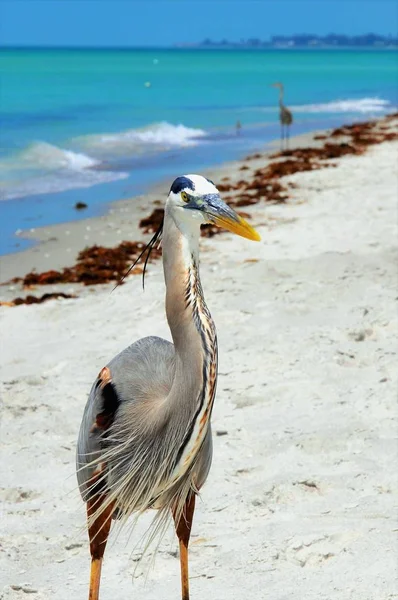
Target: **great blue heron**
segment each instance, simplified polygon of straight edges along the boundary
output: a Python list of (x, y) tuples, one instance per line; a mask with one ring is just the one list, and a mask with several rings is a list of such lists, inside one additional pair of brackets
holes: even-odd
[(284, 141), (286, 142), (286, 148), (288, 148), (289, 142), (289, 128), (293, 121), (293, 116), (291, 111), (283, 104), (284, 88), (282, 83), (277, 82), (277, 83), (272, 84), (272, 87), (275, 87), (279, 89), (279, 104), (280, 110), (279, 117), (281, 125), (281, 149), (283, 149)]
[(89, 600), (98, 600), (102, 561), (112, 519), (126, 520), (134, 512), (139, 514), (150, 508), (158, 509), (153, 525), (152, 538), (161, 532), (171, 511), (179, 541), (182, 591), (182, 600), (189, 600), (188, 567), (188, 548), (196, 495), (207, 478), (212, 458), (212, 445), (210, 421), (217, 383), (217, 342), (215, 326), (204, 299), (199, 274), (199, 236), (201, 223), (212, 223), (252, 240), (260, 240), (259, 235), (248, 223), (222, 201), (214, 184), (200, 175), (187, 175), (176, 179), (172, 185), (167, 199), (163, 224), (149, 243), (147, 258), (153, 245), (162, 237), (164, 274), (166, 287), (166, 314), (174, 344), (157, 337), (146, 337), (132, 344), (110, 361), (100, 372), (91, 390), (84, 412), (77, 445), (77, 474), (80, 491), (87, 507), (91, 560)]

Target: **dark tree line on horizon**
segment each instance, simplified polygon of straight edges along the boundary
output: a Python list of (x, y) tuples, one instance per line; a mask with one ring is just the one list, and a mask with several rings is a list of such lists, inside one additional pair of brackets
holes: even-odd
[(387, 36), (371, 33), (355, 36), (331, 33), (324, 36), (304, 33), (290, 36), (282, 35), (278, 35), (272, 36), (267, 42), (258, 38), (252, 38), (235, 42), (224, 39), (220, 41), (214, 41), (208, 38), (197, 44), (181, 44), (181, 46), (202, 47), (230, 47), (237, 48), (241, 47), (256, 48), (299, 47), (315, 48), (324, 46), (331, 47), (387, 47), (398, 46), (398, 38), (391, 35)]

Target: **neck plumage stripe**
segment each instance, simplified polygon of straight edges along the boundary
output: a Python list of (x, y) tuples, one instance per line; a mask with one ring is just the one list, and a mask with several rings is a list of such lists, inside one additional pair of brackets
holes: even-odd
[(192, 311), (192, 317), (196, 328), (200, 336), (203, 354), (202, 387), (197, 399), (197, 408), (176, 458), (174, 473), (179, 475), (188, 469), (201, 446), (207, 432), (215, 396), (217, 377), (217, 340), (215, 326), (210, 313), (204, 299), (202, 287), (200, 281), (198, 267), (193, 257), (188, 272), (185, 298), (186, 304), (186, 309)]

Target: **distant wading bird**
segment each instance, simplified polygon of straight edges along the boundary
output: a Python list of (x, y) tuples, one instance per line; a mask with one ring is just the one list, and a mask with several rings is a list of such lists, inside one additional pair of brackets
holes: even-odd
[(291, 111), (283, 104), (284, 88), (282, 83), (277, 82), (271, 85), (274, 87), (279, 88), (279, 106), (280, 108), (279, 117), (281, 125), (281, 148), (283, 151), (284, 143), (287, 149), (289, 145), (289, 128), (293, 121), (293, 116)]
[(179, 541), (182, 591), (182, 600), (189, 600), (188, 565), (188, 547), (195, 505), (195, 497), (207, 478), (212, 458), (212, 444), (210, 420), (217, 384), (217, 340), (215, 326), (205, 301), (199, 275), (199, 237), (201, 223), (212, 223), (252, 240), (260, 240), (258, 233), (242, 218), (222, 201), (214, 184), (198, 174), (176, 178), (166, 201), (164, 221), (147, 246), (146, 262), (154, 244), (162, 238), (164, 275), (166, 287), (166, 314), (174, 344), (157, 337), (146, 337), (129, 346), (109, 362), (100, 372), (91, 390), (82, 420), (77, 447), (77, 475), (80, 491), (87, 507), (91, 560), (89, 600), (98, 600), (102, 561), (112, 519), (121, 519), (122, 525), (132, 513), (141, 513), (150, 508), (159, 509), (149, 530), (150, 540), (162, 533), (171, 510)]

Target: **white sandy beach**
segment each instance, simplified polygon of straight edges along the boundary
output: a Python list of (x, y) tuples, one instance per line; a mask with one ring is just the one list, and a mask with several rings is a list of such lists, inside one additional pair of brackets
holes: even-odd
[[(213, 466), (197, 507), (190, 550), (191, 600), (208, 597), (216, 600), (390, 600), (397, 597), (397, 327), (397, 142), (386, 142), (369, 148), (365, 155), (337, 159), (337, 167), (296, 174), (286, 179), (297, 184), (287, 205), (258, 205), (248, 209), (263, 239), (258, 245), (228, 233), (202, 241), (201, 273), (206, 299), (218, 329), (220, 356), (218, 391), (213, 416), (214, 446)], [(0, 599), (15, 600), (30, 597), (40, 600), (86, 599), (90, 558), (85, 528), (85, 509), (77, 490), (74, 472), (75, 442), (87, 394), (97, 373), (112, 356), (139, 337), (154, 334), (170, 338), (164, 312), (164, 287), (161, 263), (152, 264), (144, 293), (140, 277), (133, 277), (111, 294), (112, 285), (83, 290), (79, 299), (1, 309), (2, 357), (2, 466), (1, 481), (2, 519)], [(137, 566), (138, 552), (134, 547), (153, 515), (143, 517), (130, 539), (128, 530), (109, 542), (105, 557), (101, 600), (174, 600), (181, 597), (177, 543), (171, 526), (151, 569), (150, 556)], [(135, 237), (126, 203), (109, 216), (77, 225), (93, 240), (104, 222), (113, 222), (112, 236)], [(235, 165), (211, 173), (216, 185), (227, 172), (240, 179)], [(23, 269), (38, 256), (48, 253), (43, 245), (26, 256)], [(4, 262), (3, 280), (18, 273), (15, 265)], [(64, 254), (68, 247), (61, 238), (66, 227), (58, 226), (58, 242)], [(48, 268), (65, 264), (65, 255), (58, 255)], [(5, 298), (21, 293), (3, 288)]]

